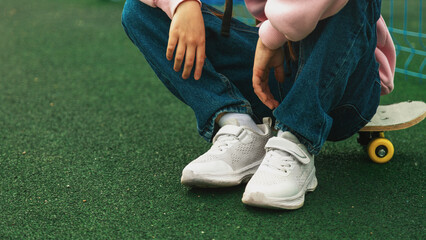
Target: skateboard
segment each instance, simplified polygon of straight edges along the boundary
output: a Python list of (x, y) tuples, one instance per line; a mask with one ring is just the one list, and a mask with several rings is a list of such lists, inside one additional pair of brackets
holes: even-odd
[(358, 143), (366, 147), (367, 153), (371, 160), (377, 163), (385, 163), (391, 160), (394, 154), (394, 147), (390, 140), (385, 138), (384, 132), (405, 129), (413, 126), (421, 122), (426, 116), (426, 103), (421, 101), (407, 101), (389, 105), (380, 105), (378, 108), (376, 113), (368, 124), (359, 131)]

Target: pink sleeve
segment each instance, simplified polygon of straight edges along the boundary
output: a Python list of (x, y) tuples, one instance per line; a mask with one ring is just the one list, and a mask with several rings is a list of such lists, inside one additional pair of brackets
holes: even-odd
[(312, 32), (315, 28), (319, 20), (326, 18), (335, 14), (345, 6), (348, 0), (267, 0), (265, 7), (265, 14), (269, 21), (265, 21), (260, 30), (259, 35), (265, 45), (272, 49), (275, 49), (281, 46), (287, 39), (293, 41), (300, 41)]
[(394, 88), (394, 82), (393, 84), (395, 70), (396, 58), (395, 48), (390, 34), (387, 28), (386, 24), (384, 20), (381, 16), (377, 23), (377, 46), (375, 52), (376, 60), (379, 64), (379, 72), (381, 83), (382, 88), (381, 89), (381, 95), (389, 94)]
[(272, 26), (271, 22), (269, 20), (265, 20), (261, 25), (259, 29), (259, 36), (262, 41), (262, 43), (266, 46), (271, 49), (276, 49), (284, 45), (284, 44), (287, 40), (287, 39), (284, 34)]
[(267, 20), (266, 16), (264, 12), (265, 5), (267, 1), (265, 0), (245, 0), (245, 3), (248, 11), (258, 20), (262, 22), (266, 20)]
[[(174, 14), (176, 9), (179, 5), (181, 3), (187, 0), (139, 0), (142, 2), (152, 7), (157, 7), (163, 10), (169, 17), (170, 18), (172, 18)], [(201, 5), (201, 1), (199, 0), (194, 0), (200, 3), (200, 7)]]

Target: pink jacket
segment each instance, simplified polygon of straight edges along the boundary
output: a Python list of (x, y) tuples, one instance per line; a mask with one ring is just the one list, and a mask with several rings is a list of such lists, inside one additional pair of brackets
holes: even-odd
[[(295, 41), (299, 41), (303, 39), (313, 31), (319, 21), (326, 18), (334, 15), (342, 9), (349, 0), (245, 0), (247, 8), (255, 18), (262, 22), (259, 31), (259, 36), (264, 44), (271, 49), (275, 49), (280, 47), (288, 40)], [(376, 59), (379, 64), (379, 71), (381, 83), (381, 94), (384, 95), (390, 93), (394, 87), (393, 81), (394, 77), (396, 58), (395, 50), (392, 39), (385, 22), (381, 16), (377, 23), (377, 46), (375, 51)], [(185, 0), (139, 0), (152, 7), (160, 7), (171, 19), (178, 5)], [(201, 4), (200, 0), (195, 0)]]

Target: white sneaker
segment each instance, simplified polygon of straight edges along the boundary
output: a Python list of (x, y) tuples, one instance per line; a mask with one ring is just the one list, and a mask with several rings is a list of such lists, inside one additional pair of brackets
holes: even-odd
[(223, 187), (234, 186), (247, 181), (255, 173), (265, 154), (264, 147), (268, 139), (272, 137), (271, 128), (271, 118), (263, 118), (263, 124), (256, 125), (262, 130), (263, 134), (257, 133), (246, 127), (240, 127), (236, 121), (234, 125), (225, 125), (218, 131), (214, 138), (212, 147), (205, 153), (187, 165), (183, 170), (181, 179), (181, 183), (188, 186), (205, 187)]
[(267, 152), (263, 161), (254, 175), (248, 183), (244, 192), (242, 200), (245, 204), (259, 207), (289, 209), (296, 209), (303, 206), (306, 191), (314, 191), (318, 183), (315, 175), (314, 156), (309, 153), (304, 145), (300, 143), (296, 137), (291, 132), (285, 132), (279, 137), (274, 137), (269, 140), (265, 147)]

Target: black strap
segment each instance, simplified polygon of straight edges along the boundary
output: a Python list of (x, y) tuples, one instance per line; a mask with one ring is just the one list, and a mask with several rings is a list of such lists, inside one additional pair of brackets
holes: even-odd
[(221, 34), (224, 36), (229, 36), (230, 30), (231, 21), (232, 17), (233, 5), (233, 0), (226, 0), (225, 7), (224, 15), (223, 16), (222, 23)]

